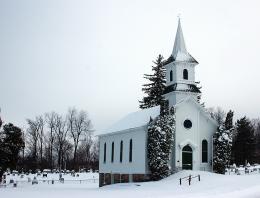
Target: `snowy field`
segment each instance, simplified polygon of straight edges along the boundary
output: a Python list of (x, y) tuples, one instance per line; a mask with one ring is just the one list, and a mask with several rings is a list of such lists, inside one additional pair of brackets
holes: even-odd
[[(19, 178), (17, 178), (18, 184), (17, 189), (10, 186), (4, 188), (0, 188), (0, 197), (7, 198), (68, 198), (79, 197), (108, 198), (112, 198), (119, 197), (128, 198), (150, 197), (148, 198), (159, 197), (165, 197), (163, 198), (172, 197), (183, 198), (185, 197), (204, 198), (208, 197), (213, 198), (221, 197), (222, 198), (226, 197), (231, 198), (235, 197), (238, 198), (245, 197), (260, 198), (260, 174), (240, 175), (221, 175), (199, 171), (182, 171), (173, 175), (168, 178), (158, 182), (135, 183), (127, 184), (118, 184), (107, 186), (100, 188), (98, 186), (98, 182), (88, 181), (86, 179), (92, 179), (98, 177), (97, 173), (80, 173), (79, 177), (73, 177), (69, 175), (64, 176), (65, 181), (64, 184), (57, 182), (53, 184), (49, 184), (46, 182), (41, 182), (37, 185), (31, 185), (31, 183), (25, 182), (19, 182)], [(178, 178), (186, 176), (190, 174), (195, 175), (201, 174), (201, 179), (200, 183), (197, 179), (192, 180), (190, 187), (187, 181), (184, 181), (180, 187)], [(58, 178), (58, 174), (49, 175), (49, 178)], [(78, 182), (85, 179), (87, 182)], [(74, 179), (78, 181), (68, 181)]]

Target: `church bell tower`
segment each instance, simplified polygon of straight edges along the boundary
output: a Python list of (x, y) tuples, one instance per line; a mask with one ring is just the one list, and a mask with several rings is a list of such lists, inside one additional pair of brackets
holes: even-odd
[(164, 95), (169, 102), (170, 106), (174, 105), (187, 97), (194, 97), (197, 101), (201, 93), (195, 81), (195, 67), (198, 63), (187, 51), (182, 30), (180, 19), (178, 21), (178, 26), (173, 49), (171, 56), (168, 59), (165, 66), (166, 68), (166, 87)]

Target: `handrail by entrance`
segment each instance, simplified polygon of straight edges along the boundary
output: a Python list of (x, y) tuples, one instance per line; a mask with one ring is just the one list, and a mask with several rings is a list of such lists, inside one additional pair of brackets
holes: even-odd
[(182, 184), (182, 180), (187, 178), (187, 180), (189, 183), (190, 186), (191, 184), (191, 180), (195, 178), (198, 178), (198, 181), (200, 181), (200, 175), (197, 175), (195, 176), (190, 175), (179, 179), (180, 183), (181, 186)]

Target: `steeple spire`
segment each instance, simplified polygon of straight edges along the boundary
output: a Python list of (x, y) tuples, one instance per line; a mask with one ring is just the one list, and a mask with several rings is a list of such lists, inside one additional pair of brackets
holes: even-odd
[(188, 54), (188, 52), (187, 52), (185, 43), (183, 34), (181, 25), (180, 18), (178, 20), (178, 26), (175, 39), (174, 46), (172, 54), (172, 55), (175, 60), (178, 54), (179, 51), (182, 54)]
[(195, 62), (196, 64), (197, 62), (188, 52), (186, 48), (186, 47), (182, 30), (180, 18), (178, 20), (178, 26), (175, 38), (174, 47), (173, 46), (172, 56), (175, 61)]

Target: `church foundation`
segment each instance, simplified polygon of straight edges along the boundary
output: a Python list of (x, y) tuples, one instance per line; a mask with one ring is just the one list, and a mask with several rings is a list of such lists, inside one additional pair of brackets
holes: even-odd
[(139, 182), (143, 182), (151, 180), (150, 179), (149, 175), (143, 174), (125, 174), (113, 173), (115, 174), (107, 173), (99, 173), (99, 187), (101, 187), (107, 185), (119, 183)]

